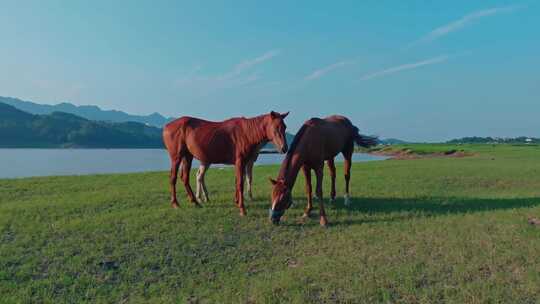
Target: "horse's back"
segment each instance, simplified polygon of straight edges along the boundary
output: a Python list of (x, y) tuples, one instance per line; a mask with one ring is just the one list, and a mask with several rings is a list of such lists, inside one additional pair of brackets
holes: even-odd
[(303, 139), (299, 139), (308, 148), (309, 154), (312, 154), (314, 162), (315, 159), (324, 160), (335, 157), (338, 153), (342, 152), (351, 141), (351, 130), (352, 124), (348, 118), (340, 115), (334, 115), (324, 118), (311, 118), (304, 123), (304, 130), (302, 135)]
[(353, 126), (349, 119), (344, 116), (338, 115), (333, 115), (324, 118), (320, 118), (314, 117), (306, 121), (304, 125), (310, 129), (312, 129), (310, 132), (319, 133), (319, 136), (336, 136), (340, 137), (342, 136), (349, 137), (349, 131)]
[[(171, 122), (164, 127), (163, 134), (165, 144), (170, 151), (169, 146), (173, 147), (184, 146), (196, 158), (207, 163), (232, 163), (235, 149), (232, 135), (240, 118), (234, 118), (219, 122), (210, 121), (193, 117), (185, 116), (177, 119)], [(167, 141), (171, 143), (168, 146)]]
[(163, 128), (162, 132), (164, 141), (167, 148), (169, 148), (170, 141), (178, 141), (179, 137), (184, 133), (184, 128), (192, 122), (198, 119), (191, 117), (187, 116), (183, 116), (172, 121), (166, 124)]

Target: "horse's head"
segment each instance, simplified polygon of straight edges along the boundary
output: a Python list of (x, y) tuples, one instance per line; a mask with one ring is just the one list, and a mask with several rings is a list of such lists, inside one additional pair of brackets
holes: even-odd
[(271, 207), (269, 211), (269, 215), (272, 223), (277, 224), (279, 223), (281, 218), (285, 212), (292, 204), (292, 199), (291, 188), (287, 187), (283, 180), (274, 180), (270, 178), (270, 182), (272, 183), (273, 187), (271, 197)]
[(281, 153), (286, 153), (288, 149), (285, 132), (286, 126), (284, 122), (284, 118), (289, 114), (289, 112), (281, 114), (273, 111), (269, 115), (269, 123), (267, 123), (266, 132), (267, 138), (278, 148)]

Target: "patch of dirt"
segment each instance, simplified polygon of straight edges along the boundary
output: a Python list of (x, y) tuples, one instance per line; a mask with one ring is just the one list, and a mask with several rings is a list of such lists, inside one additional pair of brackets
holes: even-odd
[(528, 219), (528, 223), (534, 226), (540, 227), (540, 219), (533, 217), (529, 217)]

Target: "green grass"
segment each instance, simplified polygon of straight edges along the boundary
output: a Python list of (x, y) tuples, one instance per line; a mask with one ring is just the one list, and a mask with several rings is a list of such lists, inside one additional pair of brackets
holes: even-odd
[[(540, 147), (486, 146), (469, 146), (476, 156), (461, 158), (432, 158), (416, 160), (392, 160), (354, 164), (352, 176), (353, 206), (345, 209), (341, 195), (336, 203), (326, 205), (330, 228), (320, 228), (316, 217), (302, 225), (298, 221), (305, 203), (303, 179), (299, 179), (295, 188), (295, 206), (286, 213), (283, 224), (277, 227), (271, 225), (267, 218), (270, 185), (266, 178), (277, 174), (278, 166), (256, 167), (254, 189), (255, 201), (247, 203), (248, 217), (240, 218), (233, 204), (233, 173), (231, 169), (210, 169), (206, 179), (213, 201), (200, 208), (195, 208), (186, 203), (183, 187), (179, 187), (180, 208), (176, 211), (169, 208), (166, 172), (135, 174), (34, 178), (0, 181), (0, 303), (66, 302), (119, 303), (157, 302), (226, 303), (371, 303), (376, 302), (391, 303), (538, 303), (540, 296), (540, 229), (527, 224), (527, 216), (540, 216)], [(338, 166), (338, 194), (343, 194), (342, 166)], [(325, 195), (329, 192), (328, 179), (325, 175)]]

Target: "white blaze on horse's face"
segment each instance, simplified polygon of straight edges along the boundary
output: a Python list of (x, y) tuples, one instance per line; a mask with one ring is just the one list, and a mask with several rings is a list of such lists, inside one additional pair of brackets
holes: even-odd
[(288, 209), (291, 205), (292, 201), (292, 197), (291, 192), (282, 180), (277, 181), (271, 180), (271, 182), (273, 185), (271, 201), (272, 201), (271, 210), (282, 211)]
[(269, 213), (272, 223), (277, 224), (279, 223), (281, 218), (285, 212), (291, 205), (292, 201), (291, 192), (282, 180), (277, 181), (270, 179), (271, 183), (273, 184), (272, 197), (271, 199), (272, 203), (271, 208)]
[(287, 144), (285, 132), (286, 126), (283, 120), (289, 114), (287, 113), (281, 114), (273, 111), (270, 113), (271, 121), (267, 128), (267, 136), (279, 150), (282, 153), (286, 153), (288, 149)]

